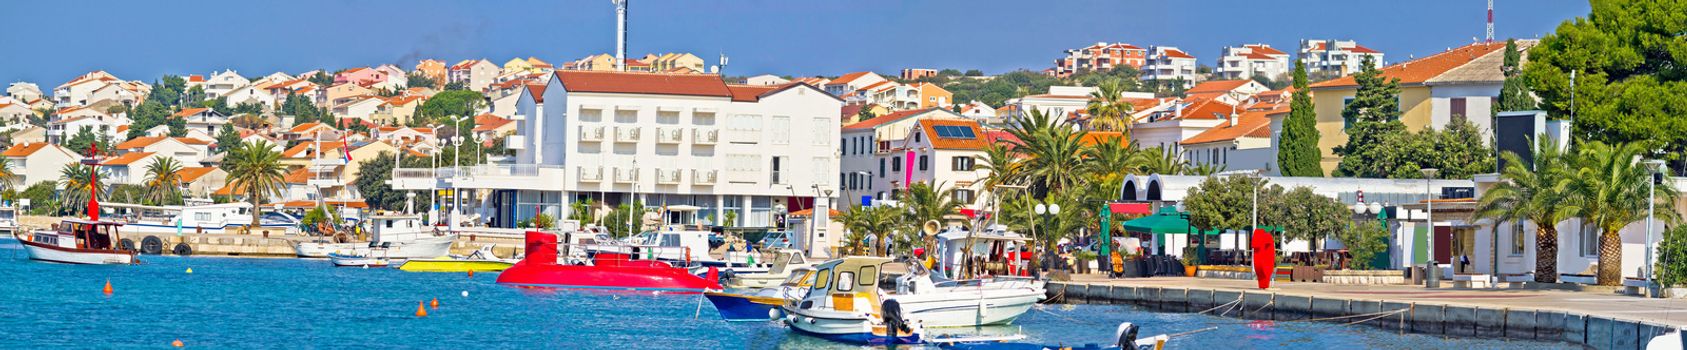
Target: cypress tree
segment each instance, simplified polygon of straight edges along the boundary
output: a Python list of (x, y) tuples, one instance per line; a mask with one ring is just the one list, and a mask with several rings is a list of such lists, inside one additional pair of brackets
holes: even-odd
[(1504, 57), (1504, 63), (1501, 68), (1505, 76), (1496, 107), (1497, 111), (1512, 111), (1533, 110), (1537, 108), (1537, 101), (1530, 95), (1528, 83), (1521, 75), (1520, 58), (1520, 53), (1517, 49), (1515, 38), (1507, 41)]
[(1291, 110), (1284, 122), (1278, 153), (1278, 161), (1282, 175), (1287, 176), (1323, 176), (1321, 165), (1321, 155), (1318, 146), (1320, 135), (1316, 127), (1315, 106), (1309, 95), (1306, 69), (1303, 62), (1296, 61), (1292, 87), (1296, 90), (1292, 93)]

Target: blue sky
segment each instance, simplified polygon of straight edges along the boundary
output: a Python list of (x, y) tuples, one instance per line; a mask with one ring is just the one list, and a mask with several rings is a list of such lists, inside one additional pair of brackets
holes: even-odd
[[(1249, 0), (1129, 1), (918, 1), (632, 0), (629, 55), (638, 56), (648, 52), (693, 52), (714, 65), (720, 52), (731, 57), (726, 74), (832, 75), (863, 69), (889, 73), (905, 67), (981, 69), (991, 74), (1021, 68), (1044, 69), (1066, 49), (1101, 41), (1181, 47), (1211, 66), (1223, 45), (1262, 42), (1290, 51), (1301, 38), (1353, 39), (1386, 53), (1391, 62), (1438, 52), (1483, 36), (1484, 0), (1359, 1), (1347, 0), (1273, 1)], [(8, 1), (0, 21), (15, 30), (0, 37), (0, 82), (33, 81), (48, 89), (84, 72), (103, 68), (123, 78), (151, 81), (164, 74), (191, 74), (231, 68), (248, 75), (398, 63), (408, 70), (418, 58), (488, 58), (500, 63), (514, 56), (534, 56), (555, 63), (614, 50), (614, 9), (608, 0), (516, 1), (351, 1), (347, 0), (237, 1)], [(1496, 0), (1497, 37), (1535, 38), (1553, 30), (1560, 22), (1589, 13), (1585, 0)]]

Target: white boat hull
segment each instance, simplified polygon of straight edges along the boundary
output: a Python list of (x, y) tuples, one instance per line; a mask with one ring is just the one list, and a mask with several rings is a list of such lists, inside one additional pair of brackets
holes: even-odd
[(449, 255), (449, 249), (454, 240), (448, 237), (444, 238), (422, 240), (400, 244), (396, 243), (389, 248), (381, 249), (369, 247), (368, 243), (336, 243), (302, 242), (295, 245), (296, 254), (301, 257), (312, 258), (326, 258), (331, 254), (363, 256), (382, 256), (394, 259), (412, 259), (435, 258)]
[(926, 327), (968, 327), (972, 326), (1006, 324), (1011, 322), (1025, 313), (1039, 301), (1046, 297), (1046, 291), (1039, 287), (1002, 288), (950, 287), (926, 293), (899, 295), (886, 295), (887, 299), (898, 301), (910, 320), (917, 320)]
[[(229, 234), (240, 233), (246, 225), (208, 226), (184, 226), (178, 229), (175, 225), (147, 223), (129, 223), (119, 228), (118, 232), (126, 236), (143, 235), (173, 235), (177, 233)], [(300, 231), (295, 225), (283, 224), (267, 224), (250, 231), (254, 234), (269, 231), (272, 235), (291, 234), (296, 234)]]
[(333, 265), (340, 267), (385, 267), (389, 265), (389, 259), (377, 257), (355, 256), (347, 256), (335, 254), (329, 257)]
[[(846, 313), (823, 310), (799, 310), (788, 305), (781, 308), (786, 314), (785, 323), (797, 331), (831, 340), (852, 343), (882, 343), (889, 340), (884, 326), (876, 322), (876, 316), (865, 313)], [(924, 329), (918, 322), (910, 321), (913, 332), (900, 336), (898, 342), (909, 343), (918, 343)]]
[(19, 242), (24, 248), (29, 258), (33, 260), (71, 264), (129, 264), (134, 263), (135, 257), (132, 253), (102, 250), (88, 250), (47, 246), (39, 243), (26, 241), (20, 238)]

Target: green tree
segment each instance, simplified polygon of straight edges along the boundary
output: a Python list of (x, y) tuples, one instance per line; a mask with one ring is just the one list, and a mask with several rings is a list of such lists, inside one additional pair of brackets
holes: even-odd
[[(901, 222), (906, 226), (901, 228), (903, 232), (914, 233), (920, 232), (919, 227), (929, 220), (936, 220), (940, 222), (946, 222), (945, 217), (958, 213), (959, 209), (965, 204), (958, 201), (952, 196), (953, 189), (946, 189), (941, 185), (934, 185), (923, 182), (916, 182), (908, 187), (906, 191), (900, 192), (898, 200), (910, 210), (903, 213), (907, 216)], [(922, 242), (928, 251), (935, 251), (936, 241), (935, 237), (925, 237)]]
[(1521, 55), (1517, 48), (1516, 39), (1509, 39), (1505, 49), (1502, 72), (1505, 77), (1495, 109), (1497, 111), (1514, 111), (1533, 110), (1537, 108), (1537, 102), (1530, 92), (1527, 80), (1522, 77), (1521, 60)]
[[(484, 106), (484, 96), (478, 92), (463, 90), (453, 90), (438, 93), (431, 97), (418, 108), (415, 115), (410, 121), (412, 126), (425, 125), (430, 123), (443, 124), (448, 123), (448, 117), (473, 117), (478, 109)], [(472, 124), (468, 127), (472, 130)]]
[(1657, 282), (1664, 287), (1674, 287), (1687, 286), (1687, 225), (1678, 225), (1664, 232), (1663, 239), (1659, 244), (1656, 258), (1657, 262), (1655, 268)]
[(597, 224), (594, 212), (595, 205), (593, 200), (588, 198), (583, 200), (575, 201), (570, 204), (571, 208), (568, 220), (576, 221), (585, 224)]
[(183, 180), (180, 174), (183, 167), (175, 158), (168, 156), (158, 156), (156, 160), (146, 167), (146, 176), (143, 200), (151, 205), (177, 205), (183, 202), (182, 196)]
[[(91, 156), (92, 146), (97, 145), (100, 137), (94, 133), (90, 127), (85, 126), (78, 129), (78, 131), (69, 138), (63, 142), (62, 146), (84, 157)], [(110, 150), (101, 148), (100, 153), (110, 152)]]
[(1321, 163), (1322, 157), (1318, 144), (1321, 136), (1316, 127), (1315, 105), (1309, 94), (1305, 63), (1297, 60), (1293, 76), (1293, 91), (1290, 104), (1291, 109), (1284, 122), (1278, 155), (1278, 162), (1282, 175), (1289, 176), (1317, 177), (1325, 175)]
[(1477, 206), (1476, 217), (1492, 219), (1496, 228), (1505, 222), (1531, 221), (1535, 223), (1536, 251), (1536, 264), (1535, 281), (1545, 283), (1555, 283), (1557, 279), (1558, 235), (1556, 224), (1572, 217), (1573, 204), (1568, 202), (1572, 178), (1566, 158), (1559, 150), (1558, 143), (1542, 134), (1536, 138), (1531, 162), (1525, 162), (1515, 152), (1505, 152), (1502, 156), (1506, 163), (1500, 174), (1501, 180), (1483, 192)]
[[(855, 254), (864, 254), (869, 253), (880, 256), (884, 255), (884, 242), (894, 234), (896, 228), (903, 227), (904, 209), (892, 206), (871, 206), (867, 207), (856, 207), (849, 211), (841, 214), (839, 219), (851, 234), (845, 237), (860, 235), (856, 238), (850, 238), (849, 246)], [(875, 243), (870, 251), (861, 249), (863, 238), (871, 236)]]
[(1486, 139), (1474, 125), (1463, 119), (1456, 119), (1443, 130), (1427, 130), (1416, 133), (1405, 131), (1403, 124), (1397, 121), (1383, 122), (1361, 122), (1350, 132), (1351, 138), (1347, 146), (1337, 147), (1337, 153), (1343, 157), (1334, 173), (1339, 176), (1350, 176), (1372, 178), (1420, 178), (1419, 169), (1428, 168), (1442, 169), (1441, 178), (1467, 178), (1476, 174), (1492, 172), (1495, 167), (1495, 159)]
[[(19, 182), (23, 181), (21, 176), (14, 171), (14, 165), (10, 158), (4, 157), (0, 157), (0, 188), (3, 188), (7, 190), (12, 190)], [(8, 200), (13, 199), (8, 196)]]
[(433, 88), (437, 87), (437, 82), (431, 78), (418, 72), (414, 72), (407, 75), (407, 86), (412, 87)]
[(1015, 149), (1025, 155), (1024, 176), (1033, 191), (1039, 198), (1050, 191), (1054, 191), (1071, 186), (1082, 180), (1081, 171), (1084, 159), (1080, 155), (1083, 147), (1082, 142), (1088, 132), (1075, 129), (1063, 118), (1056, 120), (1044, 114), (1041, 110), (1032, 109), (1027, 117), (1015, 118), (1007, 132), (1013, 135), (1017, 140), (1013, 141)]
[[(93, 196), (100, 198), (106, 198), (105, 193), (91, 177), (91, 167), (82, 165), (78, 163), (68, 163), (61, 169), (59, 183), (63, 191), (60, 196), (59, 207), (61, 211), (57, 214), (77, 216), (82, 215), (86, 212), (88, 200)], [(101, 177), (107, 177), (104, 173)]]
[[(633, 201), (630, 206), (624, 203), (613, 209), (603, 218), (602, 223), (605, 228), (607, 228), (614, 237), (627, 237), (637, 233), (642, 230), (644, 212), (647, 210), (642, 202), (638, 201)], [(628, 226), (629, 222), (634, 226), (630, 228)]]
[[(1647, 182), (1651, 177), (1649, 170), (1635, 160), (1646, 150), (1638, 143), (1610, 145), (1597, 141), (1580, 144), (1576, 157), (1577, 171), (1569, 186), (1574, 199), (1563, 202), (1572, 204), (1571, 213), (1593, 223), (1600, 229), (1597, 280), (1599, 285), (1614, 286), (1622, 284), (1622, 245), (1620, 230), (1630, 224), (1646, 218), (1649, 204), (1653, 200), (1667, 208), (1671, 206), (1678, 194), (1671, 182), (1666, 181), (1656, 187), (1656, 197), (1649, 196)], [(1666, 220), (1672, 220), (1678, 215), (1670, 209), (1656, 212)]]
[(224, 124), (220, 129), (218, 133), (215, 137), (216, 146), (219, 151), (225, 151), (234, 147), (240, 142), (241, 138), (239, 134), (234, 128), (233, 124)]
[(1388, 250), (1388, 241), (1389, 233), (1379, 222), (1350, 222), (1350, 227), (1346, 229), (1337, 231), (1334, 237), (1346, 247), (1352, 258), (1349, 268), (1364, 270), (1375, 268), (1371, 263), (1378, 254)]
[(166, 105), (156, 101), (149, 101), (140, 104), (133, 112), (134, 113), (130, 116), (133, 121), (127, 134), (130, 139), (146, 135), (146, 131), (154, 127), (167, 124), (173, 113), (171, 109)]
[(358, 189), (365, 201), (371, 208), (386, 210), (403, 210), (405, 198), (402, 191), (393, 190), (388, 183), (395, 167), (396, 158), (392, 152), (382, 152), (374, 157), (362, 160), (359, 170), (353, 183)]
[(325, 70), (321, 71), (318, 71), (317, 74), (313, 75), (308, 78), (309, 81), (317, 85), (325, 87), (333, 85), (334, 81), (333, 77), (331, 75), (327, 74)]
[(57, 195), (58, 183), (54, 181), (41, 181), (27, 187), (23, 192), (19, 194), (19, 198), (30, 199), (32, 206), (29, 211), (30, 215), (55, 215), (59, 214), (58, 201), (54, 200)]
[(1254, 224), (1252, 203), (1255, 189), (1260, 189), (1262, 194), (1269, 194), (1270, 186), (1262, 177), (1248, 176), (1209, 176), (1199, 186), (1188, 190), (1183, 203), (1183, 209), (1189, 214), (1189, 223), (1196, 228), (1203, 230), (1223, 230), (1230, 229), (1246, 231)]
[[(1541, 107), (1551, 115), (1562, 118), (1573, 116), (1574, 139), (1579, 143), (1585, 140), (1616, 144), (1642, 142), (1645, 150), (1663, 150), (1655, 155), (1673, 160), (1672, 168), (1681, 169), (1681, 155), (1687, 151), (1687, 120), (1680, 117), (1687, 114), (1687, 72), (1683, 57), (1687, 57), (1687, 42), (1682, 41), (1682, 33), (1687, 32), (1687, 4), (1679, 1), (1610, 0), (1593, 2), (1588, 16), (1565, 21), (1528, 51), (1528, 62), (1523, 69), (1523, 78), (1541, 99)], [(1572, 72), (1576, 73), (1573, 92), (1569, 81)]]
[(1140, 173), (1145, 174), (1182, 175), (1189, 173), (1191, 169), (1188, 162), (1180, 157), (1176, 152), (1164, 150), (1162, 147), (1154, 147), (1143, 151), (1142, 162), (1140, 165)]
[[(1274, 186), (1270, 191), (1261, 191), (1261, 225), (1277, 226), (1283, 230), (1280, 234), (1282, 240), (1303, 240), (1324, 246), (1323, 240), (1328, 237), (1335, 237), (1345, 245), (1351, 242), (1338, 238), (1355, 222), (1351, 218), (1352, 213), (1348, 206), (1335, 199), (1316, 194), (1310, 187), (1298, 186), (1285, 192), (1280, 187)], [(1367, 220), (1362, 222), (1375, 223)]]
[(246, 196), (253, 208), (251, 226), (258, 227), (262, 201), (270, 197), (281, 194), (285, 186), (284, 180), (286, 169), (280, 162), (281, 154), (274, 150), (274, 146), (267, 141), (257, 140), (251, 142), (243, 143), (230, 150), (222, 165), (223, 169), (229, 174), (228, 179), (230, 186)]
[(164, 75), (160, 81), (155, 81), (151, 90), (147, 95), (146, 102), (155, 102), (171, 109), (182, 105), (184, 92), (188, 90), (185, 86), (186, 81), (181, 77), (173, 75)]
[(200, 106), (208, 98), (202, 86), (195, 86), (190, 88), (184, 93), (182, 106)]
[(1129, 132), (1132, 124), (1131, 115), (1134, 111), (1134, 106), (1123, 98), (1123, 94), (1125, 93), (1122, 80), (1118, 79), (1108, 79), (1097, 85), (1096, 90), (1091, 93), (1085, 111), (1090, 115), (1089, 128), (1095, 130)]

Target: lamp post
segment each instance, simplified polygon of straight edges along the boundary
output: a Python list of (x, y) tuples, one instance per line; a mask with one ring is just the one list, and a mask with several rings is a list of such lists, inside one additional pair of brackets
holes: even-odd
[(437, 212), (434, 210), (438, 202), (437, 196), (438, 188), (438, 157), (441, 153), (441, 147), (436, 147), (439, 141), (439, 127), (442, 125), (435, 123), (431, 123), (427, 125), (435, 137), (436, 146), (433, 150), (432, 154), (429, 158), (431, 165), (430, 171), (434, 174), (430, 182), (429, 211), (428, 221), (433, 222), (437, 222)]
[(1435, 259), (1435, 226), (1433, 220), (1433, 204), (1434, 196), (1432, 192), (1432, 181), (1437, 175), (1439, 170), (1434, 168), (1419, 169), (1425, 180), (1426, 186), (1426, 197), (1425, 201), (1426, 205), (1427, 243), (1427, 258), (1425, 266), (1427, 288), (1438, 288), (1439, 268), (1438, 263)]
[(1655, 188), (1661, 174), (1660, 170), (1665, 162), (1661, 160), (1652, 159), (1641, 162), (1649, 169), (1647, 181), (1649, 186), (1648, 195), (1648, 213), (1647, 220), (1645, 264), (1644, 268), (1645, 274), (1644, 278), (1647, 282), (1649, 296), (1658, 297), (1653, 292), (1655, 287), (1653, 277), (1655, 245), (1653, 240), (1655, 221)]
[[(1061, 209), (1058, 204), (1053, 204), (1045, 205), (1040, 203), (1034, 206), (1034, 210), (1038, 217), (1037, 219), (1044, 219), (1045, 216), (1058, 216)], [(1043, 220), (1036, 220), (1032, 226), (1032, 242), (1034, 246), (1037, 242), (1036, 226)], [(1036, 247), (1033, 247), (1032, 251), (1035, 259)], [(1108, 244), (1111, 242), (1100, 242), (1103, 244)]]

